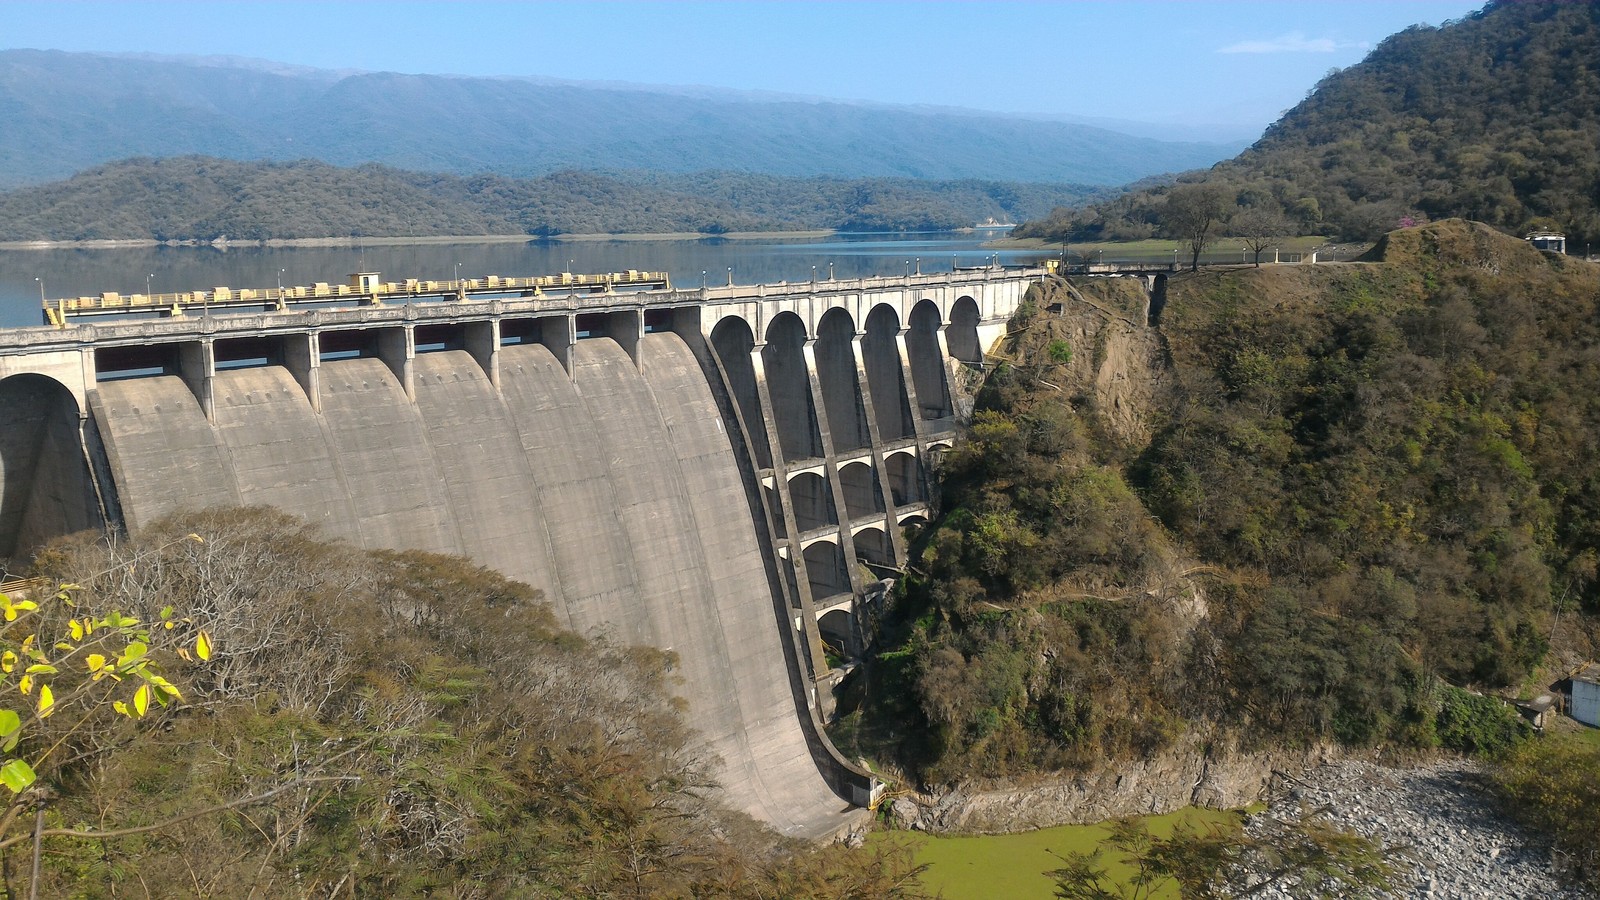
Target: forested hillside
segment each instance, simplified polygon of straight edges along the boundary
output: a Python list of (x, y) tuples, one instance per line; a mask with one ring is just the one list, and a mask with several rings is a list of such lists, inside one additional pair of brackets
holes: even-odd
[(1117, 185), (1151, 174), (1205, 166), (1236, 151), (1236, 146), (1158, 141), (1087, 126), (998, 115), (701, 92), (618, 88), (530, 80), (339, 72), (53, 51), (6, 50), (0, 61), (0, 188), (43, 182), (129, 156), (167, 157), (198, 154), (241, 160), (317, 159), (343, 167), (372, 162), (412, 170), (533, 177), (567, 169), (632, 169), (678, 173), (727, 170), (791, 176), (900, 177), (936, 180), (975, 178)]
[(971, 181), (933, 182), (885, 178), (857, 179), (799, 178), (733, 173), (682, 175), (609, 175), (568, 170), (530, 179), (485, 174), (469, 177), (401, 171), (374, 164), (344, 169), (318, 162), (252, 163), (204, 157), (134, 159), (89, 170), (64, 181), (0, 194), (0, 241), (137, 239), (210, 241), (222, 237), (235, 240), (507, 234), (529, 235), (797, 230), (944, 230), (971, 226), (989, 219), (1011, 222), (1094, 195), (1092, 187)]
[[(1282, 233), (1331, 234), (1347, 240), (1371, 240), (1408, 222), (1461, 216), (1517, 233), (1533, 227), (1551, 227), (1569, 234), (1569, 250), (1600, 243), (1600, 3), (1494, 2), (1470, 17), (1436, 28), (1416, 26), (1386, 39), (1362, 63), (1330, 75), (1239, 157), (1180, 179), (1216, 189), (1221, 217), (1237, 216), (1232, 233), (1247, 236), (1265, 227)], [(1017, 231), (1017, 235), (1079, 240), (1141, 238), (1175, 228), (1168, 211), (1169, 190), (1162, 186), (1077, 210), (1062, 209)]]
[[(941, 468), (944, 512), (915, 548), (910, 586), (862, 689), (865, 701), (846, 721), (863, 751), (894, 760), (929, 782), (1098, 765), (1160, 752), (1187, 734), (1260, 744), (1347, 743), (1478, 749), (1483, 733), (1461, 688), (1515, 692), (1542, 663), (1559, 667), (1594, 656), (1600, 643), (1600, 481), (1591, 462), (1600, 454), (1599, 266), (1542, 254), (1485, 226), (1452, 220), (1388, 235), (1379, 262), (1205, 272), (1172, 278), (1159, 335), (1143, 328), (1139, 292), (1121, 279), (1088, 279), (1035, 292), (979, 392), (974, 426)], [(1142, 363), (1117, 330), (1165, 344)]]

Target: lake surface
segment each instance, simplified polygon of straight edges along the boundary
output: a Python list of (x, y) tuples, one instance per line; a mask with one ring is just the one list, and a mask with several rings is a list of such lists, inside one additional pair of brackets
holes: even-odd
[(827, 278), (831, 267), (835, 278), (898, 275), (918, 269), (927, 274), (982, 264), (994, 254), (1003, 265), (1031, 264), (1054, 254), (1033, 250), (992, 250), (982, 243), (1004, 235), (1003, 230), (956, 233), (898, 234), (839, 234), (824, 237), (762, 240), (617, 240), (395, 245), (367, 247), (161, 247), (0, 251), (0, 327), (41, 325), (40, 282), (48, 299), (98, 295), (103, 292), (145, 293), (147, 277), (151, 291), (162, 293), (215, 288), (273, 288), (281, 284), (345, 283), (350, 272), (377, 271), (387, 280), (455, 278), (457, 263), (461, 277), (517, 276), (624, 271), (630, 269), (668, 272), (677, 288), (699, 288), (703, 278), (711, 284), (754, 284)]

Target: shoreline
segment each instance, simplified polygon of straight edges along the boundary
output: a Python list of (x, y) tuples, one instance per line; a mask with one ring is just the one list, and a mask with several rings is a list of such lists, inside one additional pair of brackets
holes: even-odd
[[(547, 236), (520, 234), (277, 238), (254, 240), (159, 240), (151, 238), (123, 239), (0, 241), (0, 251), (99, 250), (141, 249), (164, 247), (231, 249), (236, 248), (311, 248), (469, 244), (625, 242), (634, 241), (759, 241), (812, 240), (846, 233), (835, 228), (773, 231), (739, 231), (717, 234), (693, 232), (595, 233), (562, 234)], [(1011, 226), (969, 226), (936, 233), (980, 234)], [(921, 231), (881, 232), (909, 235), (931, 233)]]
[(839, 234), (835, 229), (757, 232), (732, 232), (721, 234), (685, 232), (607, 234), (564, 234), (545, 237), (525, 234), (408, 236), (402, 237), (363, 237), (279, 238), (260, 240), (224, 240), (210, 241), (192, 240), (112, 239), (57, 241), (0, 241), (0, 251), (101, 250), (141, 249), (167, 247), (232, 249), (237, 248), (294, 248), (523, 243), (573, 243), (615, 241), (688, 241), (711, 240), (747, 241), (821, 238)]

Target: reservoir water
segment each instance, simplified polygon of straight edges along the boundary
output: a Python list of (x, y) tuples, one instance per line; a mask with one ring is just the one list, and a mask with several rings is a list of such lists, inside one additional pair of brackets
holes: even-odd
[(344, 282), (350, 273), (376, 271), (389, 281), (410, 278), (442, 280), (456, 277), (520, 276), (636, 270), (669, 272), (674, 287), (695, 288), (701, 285), (778, 283), (817, 279), (896, 275), (919, 270), (926, 274), (995, 262), (1004, 266), (1034, 263), (1047, 255), (1035, 250), (994, 250), (983, 245), (1005, 231), (909, 234), (836, 234), (818, 238), (546, 241), (319, 247), (155, 247), (0, 251), (0, 327), (40, 325), (41, 282), (46, 298), (94, 296), (111, 291), (127, 294), (177, 292), (226, 286), (238, 289)]

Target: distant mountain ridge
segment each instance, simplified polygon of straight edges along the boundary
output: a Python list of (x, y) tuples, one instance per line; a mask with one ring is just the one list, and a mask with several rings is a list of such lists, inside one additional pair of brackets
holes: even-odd
[(1211, 164), (1237, 149), (1237, 145), (1156, 141), (1083, 125), (1001, 115), (862, 105), (845, 102), (713, 97), (691, 91), (606, 88), (523, 80), (364, 72), (345, 74), (218, 59), (185, 61), (56, 51), (5, 50), (0, 59), (0, 189), (50, 181), (116, 159), (198, 154), (240, 160), (318, 159), (342, 167), (374, 162), (410, 170), (537, 176), (564, 169), (628, 169), (678, 173), (717, 170), (793, 176), (892, 177), (944, 180), (969, 178), (1110, 185)]
[(967, 181), (934, 182), (905, 179), (791, 178), (743, 173), (641, 174), (626, 176), (567, 170), (531, 179), (495, 175), (459, 176), (401, 170), (372, 163), (347, 169), (314, 161), (250, 162), (194, 156), (163, 159), (132, 159), (90, 169), (63, 181), (0, 193), (0, 241), (158, 240), (189, 241), (514, 234), (525, 235), (803, 230), (943, 230), (971, 226), (984, 220), (1017, 221), (1092, 196), (1095, 189), (1080, 186)]

